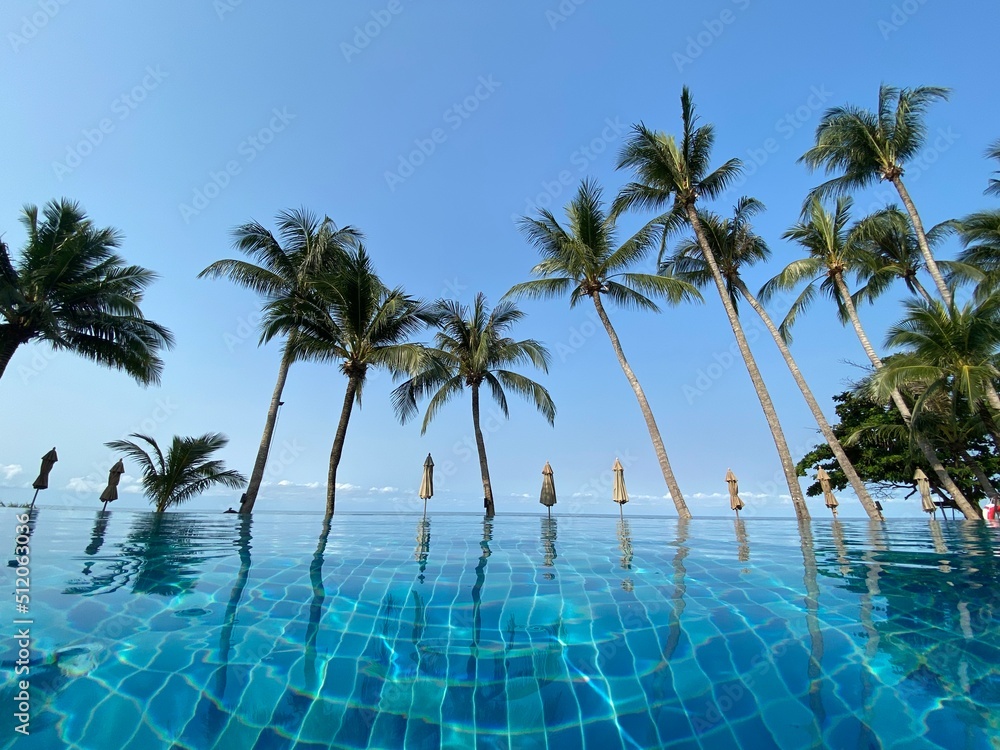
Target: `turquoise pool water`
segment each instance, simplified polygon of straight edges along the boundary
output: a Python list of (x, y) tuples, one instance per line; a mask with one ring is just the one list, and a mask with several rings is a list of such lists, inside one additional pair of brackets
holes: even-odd
[[(326, 528), (318, 515), (260, 513), (251, 520), (220, 514), (93, 512), (41, 509), (31, 518), (31, 612), (20, 616), (13, 607), (16, 568), (9, 566), (0, 618), (10, 635), (4, 640), (3, 748), (164, 748), (622, 748), (1000, 748), (1000, 609), (997, 529), (958, 521), (818, 522), (801, 530), (794, 521), (697, 519), (688, 523), (649, 518), (497, 516), (492, 522), (470, 515), (389, 516), (341, 514)], [(14, 733), (16, 618), (31, 618), (31, 736)], [(16, 510), (1, 509), (0, 536), (14, 553)]]

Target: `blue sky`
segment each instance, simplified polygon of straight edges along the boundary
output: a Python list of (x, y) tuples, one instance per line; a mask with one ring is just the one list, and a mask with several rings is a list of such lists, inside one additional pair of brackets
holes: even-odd
[[(562, 206), (584, 176), (598, 179), (610, 199), (627, 178), (613, 164), (629, 125), (639, 121), (669, 132), (678, 129), (680, 87), (690, 85), (701, 117), (717, 127), (716, 163), (735, 156), (747, 162), (747, 178), (711, 208), (726, 212), (741, 194), (754, 195), (769, 207), (756, 226), (771, 243), (774, 260), (748, 278), (756, 287), (799, 254), (779, 237), (795, 220), (806, 192), (822, 178), (798, 164), (824, 108), (845, 103), (874, 106), (879, 84), (951, 86), (952, 99), (930, 110), (928, 149), (906, 179), (927, 225), (991, 205), (982, 192), (992, 168), (982, 153), (1000, 134), (993, 60), (1000, 9), (989, 1), (952, 5), (936, 0), (817, 3), (750, 0), (628, 4), (583, 0), (489, 3), (440, 2), (266, 3), (259, 0), (143, 3), (15, 0), (0, 10), (4, 102), (0, 232), (13, 250), (23, 245), (19, 208), (63, 196), (78, 200), (94, 221), (124, 231), (123, 256), (160, 273), (143, 306), (147, 315), (174, 330), (179, 344), (167, 354), (162, 386), (142, 389), (126, 376), (40, 345), (19, 349), (1, 383), (0, 494), (15, 501), (29, 496), (39, 457), (55, 444), (60, 456), (42, 504), (93, 506), (115, 458), (102, 443), (146, 430), (165, 443), (174, 434), (226, 433), (226, 462), (249, 474), (277, 370), (279, 346), (257, 347), (257, 300), (251, 292), (195, 275), (216, 258), (234, 257), (229, 230), (250, 218), (270, 225), (278, 210), (302, 206), (361, 229), (384, 280), (425, 298), (471, 299), (481, 290), (493, 301), (525, 278), (537, 258), (511, 220), (541, 205)], [(617, 511), (610, 499), (610, 465), (622, 459), (635, 513), (673, 513), (641, 415), (605, 335), (585, 308), (554, 301), (523, 303), (528, 314), (517, 334), (546, 341), (555, 356), (545, 382), (559, 407), (555, 429), (524, 403), (512, 403), (511, 420), (484, 422), (498, 511), (536, 511), (543, 464), (552, 462), (562, 511)], [(696, 516), (723, 513), (726, 468), (736, 471), (751, 513), (791, 516), (773, 445), (721, 307), (707, 295), (707, 304), (665, 310), (658, 316), (612, 310), (612, 319), (653, 407), (678, 479)], [(438, 463), (436, 508), (474, 511), (482, 506), (468, 400), (451, 404), (421, 438), (418, 424), (398, 426), (388, 402), (391, 378), (375, 373), (352, 420), (340, 473), (339, 509), (412, 509), (426, 452)], [(260, 509), (318, 509), (345, 381), (334, 367), (300, 362), (289, 375)], [(827, 412), (865, 355), (822, 300), (797, 326), (793, 351)], [(773, 345), (748, 317), (751, 339), (796, 456), (819, 441), (814, 423)], [(888, 298), (862, 314), (873, 337), (880, 340), (900, 308)], [(119, 507), (146, 507), (129, 468)], [(883, 187), (857, 199), (858, 215), (894, 199)], [(237, 500), (230, 492), (193, 500), (189, 508), (226, 508)], [(889, 506), (889, 515), (918, 514), (914, 500)], [(845, 495), (843, 515), (859, 515), (861, 506)], [(624, 232), (639, 227), (642, 215), (624, 219)]]

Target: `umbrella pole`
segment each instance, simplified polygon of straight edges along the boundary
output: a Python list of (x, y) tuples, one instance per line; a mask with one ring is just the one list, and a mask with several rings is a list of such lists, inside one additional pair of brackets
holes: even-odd
[(38, 495), (39, 489), (36, 489), (33, 498), (29, 507), (29, 509), (32, 509), (34, 505)]
[(548, 516), (550, 519), (551, 517), (551, 506), (547, 506)]
[(619, 503), (620, 513), (620, 517), (624, 518), (623, 517), (623, 504), (621, 503)]

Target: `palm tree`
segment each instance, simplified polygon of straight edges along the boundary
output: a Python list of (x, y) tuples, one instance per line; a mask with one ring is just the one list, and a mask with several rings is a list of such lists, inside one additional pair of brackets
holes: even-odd
[(953, 398), (960, 397), (972, 412), (980, 415), (1000, 447), (1000, 434), (995, 421), (1000, 412), (1000, 402), (992, 383), (1000, 376), (997, 353), (1000, 348), (1000, 294), (996, 294), (979, 303), (970, 302), (961, 307), (954, 305), (947, 309), (941, 302), (912, 301), (905, 304), (906, 316), (888, 331), (886, 346), (905, 349), (875, 375), (873, 382), (881, 392), (921, 384), (922, 394), (913, 409), (916, 414), (924, 401), (939, 392), (951, 393)]
[(566, 210), (568, 225), (564, 229), (550, 211), (540, 210), (537, 218), (522, 217), (519, 225), (524, 235), (541, 253), (543, 259), (531, 271), (540, 278), (515, 285), (505, 296), (536, 298), (548, 298), (569, 294), (571, 308), (589, 297), (609, 336), (620, 365), (637, 398), (671, 497), (681, 518), (691, 517), (670, 464), (659, 430), (643, 390), (625, 357), (619, 338), (604, 308), (601, 295), (624, 307), (657, 312), (659, 308), (651, 297), (659, 296), (674, 304), (688, 297), (701, 298), (696, 289), (687, 283), (655, 275), (626, 271), (648, 256), (652, 248), (655, 232), (647, 226), (616, 248), (617, 234), (614, 218), (605, 213), (602, 203), (602, 191), (595, 182), (585, 180)]
[(0, 241), (0, 378), (17, 348), (31, 340), (45, 341), (55, 349), (69, 351), (108, 367), (125, 371), (143, 385), (159, 383), (163, 367), (158, 351), (173, 346), (173, 336), (166, 328), (143, 317), (140, 307), (144, 291), (157, 275), (141, 266), (130, 266), (115, 252), (123, 238), (115, 228), (96, 228), (77, 203), (64, 199), (47, 203), (40, 218), (37, 206), (25, 205), (21, 220), (27, 231), (27, 242), (15, 264), (6, 245)]
[[(1000, 179), (995, 178), (991, 178), (988, 186), (985, 192), (988, 195), (995, 195), (1000, 196)], [(991, 158), (1000, 161), (1000, 140), (997, 140), (991, 145), (986, 154), (988, 158)], [(1000, 171), (994, 173), (1000, 175)]]
[(700, 198), (712, 199), (720, 195), (742, 170), (742, 162), (733, 158), (710, 172), (711, 152), (715, 137), (712, 125), (698, 126), (690, 91), (685, 87), (681, 94), (682, 131), (680, 140), (640, 124), (634, 127), (620, 154), (618, 168), (632, 169), (634, 180), (622, 189), (614, 203), (613, 212), (616, 216), (627, 210), (641, 208), (660, 210), (668, 208), (670, 212), (652, 221), (662, 226), (686, 222), (692, 229), (704, 260), (714, 282), (772, 432), (787, 485), (799, 519), (809, 519), (809, 513), (792, 458), (782, 436), (776, 415), (753, 359), (725, 281), (707, 235), (698, 215), (697, 202)]
[[(859, 221), (854, 233), (862, 247), (861, 262), (857, 270), (859, 277), (866, 284), (854, 293), (854, 302), (872, 301), (889, 289), (894, 281), (901, 280), (910, 293), (930, 302), (932, 298), (918, 278), (918, 273), (925, 267), (918, 240), (907, 215), (895, 206), (890, 206)], [(955, 229), (955, 222), (947, 221), (932, 227), (927, 233), (928, 242), (933, 247)], [(869, 262), (865, 262), (865, 252)]]
[(408, 295), (400, 288), (388, 289), (376, 274), (364, 245), (359, 244), (346, 253), (339, 265), (317, 274), (312, 282), (312, 293), (301, 300), (277, 300), (270, 305), (264, 320), (262, 338), (265, 342), (276, 335), (295, 333), (297, 359), (337, 362), (341, 371), (347, 378), (347, 386), (340, 418), (331, 451), (328, 473), (326, 508), (327, 517), (334, 515), (337, 472), (354, 403), (360, 403), (369, 368), (384, 368), (395, 374), (415, 372), (421, 360), (422, 347), (408, 341), (414, 334), (433, 321), (428, 306)]
[(219, 433), (208, 433), (198, 437), (187, 437), (175, 436), (165, 456), (153, 437), (133, 432), (130, 437), (142, 440), (152, 449), (152, 455), (135, 442), (127, 440), (118, 440), (105, 443), (106, 447), (123, 452), (141, 467), (143, 492), (156, 507), (156, 512), (161, 513), (168, 507), (179, 505), (216, 485), (237, 489), (243, 486), (247, 479), (237, 471), (225, 469), (224, 462), (210, 457), (228, 443), (228, 438)]
[[(846, 197), (838, 198), (835, 211), (831, 213), (825, 209), (819, 197), (814, 196), (807, 205), (806, 212), (800, 222), (784, 233), (783, 238), (796, 241), (809, 252), (809, 257), (792, 262), (760, 290), (759, 297), (764, 303), (779, 290), (791, 290), (806, 280), (810, 280), (793, 304), (779, 329), (786, 341), (790, 340), (790, 328), (796, 318), (815, 298), (819, 281), (819, 289), (837, 303), (842, 322), (850, 321), (860, 342), (875, 369), (880, 370), (883, 365), (861, 324), (852, 296), (844, 278), (845, 273), (854, 273), (866, 263), (866, 246), (862, 234), (853, 233), (848, 227), (853, 200)], [(915, 436), (918, 446), (942, 485), (969, 517), (978, 517), (961, 491), (948, 474), (930, 442), (919, 431)], [(912, 412), (897, 389), (889, 394), (907, 425), (912, 425)]]
[(507, 336), (508, 330), (524, 317), (524, 313), (511, 302), (500, 302), (491, 312), (484, 294), (478, 293), (471, 309), (452, 300), (440, 300), (430, 309), (438, 327), (433, 346), (425, 351), (426, 360), (418, 374), (401, 384), (393, 393), (393, 404), (401, 422), (405, 423), (416, 414), (418, 399), (430, 396), (421, 431), (422, 435), (441, 407), (468, 387), (471, 393), (473, 424), (481, 468), (486, 514), (493, 517), (495, 510), (484, 439), (480, 426), (480, 388), (485, 385), (505, 416), (509, 418), (505, 388), (533, 402), (537, 410), (553, 425), (556, 410), (548, 391), (538, 383), (507, 368), (529, 363), (547, 373), (550, 353), (543, 345), (532, 339), (517, 341)]
[[(214, 262), (200, 273), (197, 277), (224, 278), (258, 293), (271, 305), (280, 300), (290, 305), (309, 294), (312, 280), (319, 272), (336, 266), (362, 237), (361, 233), (350, 226), (338, 229), (328, 217), (321, 220), (305, 209), (280, 211), (276, 217), (278, 237), (257, 222), (250, 222), (233, 229), (234, 246), (248, 256), (250, 261), (227, 259)], [(277, 380), (269, 407), (261, 440), (240, 513), (251, 513), (255, 504), (268, 456), (283, 390), (290, 365), (295, 357), (295, 338), (293, 333), (285, 340)]]
[(952, 295), (935, 261), (919, 215), (903, 181), (904, 165), (921, 151), (927, 136), (923, 116), (931, 102), (948, 99), (949, 89), (923, 86), (911, 89), (900, 89), (882, 84), (879, 91), (877, 113), (851, 105), (833, 108), (825, 113), (816, 130), (816, 144), (799, 159), (812, 169), (823, 166), (827, 173), (843, 170), (843, 174), (814, 189), (815, 196), (843, 195), (853, 190), (867, 187), (878, 181), (888, 181), (893, 184), (911, 220), (925, 265), (945, 303), (951, 304)]
[(956, 224), (959, 237), (965, 248), (960, 252), (952, 266), (954, 270), (949, 279), (958, 282), (972, 280), (977, 282), (975, 297), (981, 300), (992, 295), (1000, 284), (1000, 210), (995, 209), (975, 213), (961, 219)]
[[(699, 216), (726, 284), (726, 290), (734, 308), (738, 310), (738, 301), (742, 297), (759, 316), (771, 334), (786, 364), (808, 405), (824, 437), (856, 494), (871, 517), (877, 520), (880, 515), (863, 482), (854, 468), (805, 380), (786, 343), (765, 309), (750, 292), (741, 276), (742, 269), (769, 259), (770, 251), (764, 240), (753, 232), (750, 219), (765, 208), (760, 202), (751, 198), (741, 198), (735, 208), (733, 218), (724, 220), (714, 214), (700, 212)], [(661, 272), (687, 280), (700, 288), (710, 283), (713, 277), (696, 240), (686, 239), (680, 243), (672, 257), (661, 263)], [(786, 442), (776, 419), (771, 431), (780, 445)], [(751, 372), (758, 370), (751, 354), (746, 363)], [(765, 387), (759, 398), (771, 402)]]

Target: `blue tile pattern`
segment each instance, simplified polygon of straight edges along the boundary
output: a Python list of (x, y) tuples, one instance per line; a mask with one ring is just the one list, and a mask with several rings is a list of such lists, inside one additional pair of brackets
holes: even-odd
[[(32, 540), (32, 734), (26, 739), (12, 732), (14, 641), (5, 639), (0, 747), (88, 749), (469, 748), (631, 750), (635, 748), (1000, 748), (1000, 539), (995, 528), (961, 521), (824, 521), (801, 527), (793, 521), (590, 517), (339, 515), (326, 525), (318, 515), (260, 512), (251, 519), (216, 514), (40, 511), (34, 513)], [(14, 509), (0, 509), (0, 529), (14, 529)], [(16, 618), (10, 596), (2, 599), (0, 622)]]

